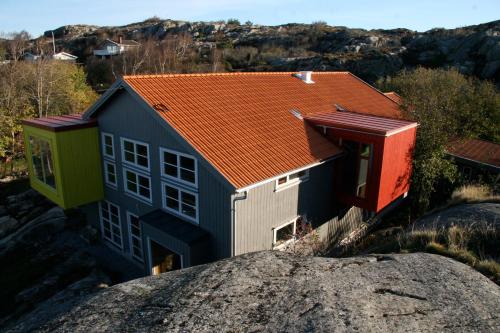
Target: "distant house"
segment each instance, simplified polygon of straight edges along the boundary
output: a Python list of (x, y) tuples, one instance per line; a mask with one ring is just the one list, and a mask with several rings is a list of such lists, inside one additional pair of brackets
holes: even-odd
[(43, 58), (42, 57), (41, 55), (37, 55), (30, 52), (27, 52), (23, 54), (22, 59), (25, 61), (34, 62), (39, 60)]
[(76, 60), (78, 57), (74, 55), (64, 52), (60, 52), (51, 56), (51, 58), (55, 60), (70, 61), (76, 61)]
[(93, 51), (94, 55), (101, 58), (108, 58), (125, 53), (131, 50), (139, 47), (140, 45), (139, 43), (133, 40), (125, 40), (120, 36), (118, 41), (114, 41), (107, 38), (103, 43), (100, 44), (99, 48)]
[(88, 222), (100, 230), (101, 239), (108, 246), (144, 269), (144, 274), (154, 274), (259, 250), (282, 249), (292, 243), (311, 227), (317, 232), (318, 240), (328, 242), (345, 226), (358, 222), (365, 216), (381, 214), (404, 198), (409, 189), (417, 124), (402, 119), (398, 104), (349, 72), (281, 73), (215, 73), (125, 76), (116, 82), (85, 114), (24, 120), (24, 131), (31, 186), (63, 208), (80, 207), (86, 213)]
[(452, 157), (457, 166), (462, 178), (467, 181), (473, 181), (478, 180), (483, 177), (488, 177), (496, 185), (500, 179), (500, 145), (492, 142), (475, 139), (461, 139), (450, 142), (447, 148), (448, 155)]
[(43, 59), (49, 59), (65, 61), (70, 61), (75, 62), (78, 57), (74, 55), (70, 54), (66, 52), (62, 52), (56, 53), (52, 55), (37, 55), (30, 52), (26, 52), (25, 54), (24, 52), (22, 59), (25, 61), (34, 62)]

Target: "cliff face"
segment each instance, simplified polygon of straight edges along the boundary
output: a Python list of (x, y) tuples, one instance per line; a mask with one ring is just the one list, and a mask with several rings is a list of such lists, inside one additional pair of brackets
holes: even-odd
[(37, 331), (48, 332), (165, 332), (247, 331), (294, 332), (314, 331), (407, 332), (475, 332), (498, 331), (499, 325), (500, 287), (468, 266), (441, 256), (419, 253), (337, 259), (313, 257), (298, 257), (283, 253), (270, 251), (244, 255), (210, 264), (131, 281), (108, 288), (92, 296), (84, 296), (77, 303), (73, 297), (69, 308), (59, 302), (20, 319), (11, 332)]
[[(83, 63), (92, 53), (92, 49), (105, 38), (115, 38), (121, 36), (143, 42), (147, 39), (161, 41), (170, 36), (189, 34), (192, 38), (191, 48), (199, 53), (216, 45), (223, 53), (226, 70), (241, 70), (245, 71), (266, 70), (298, 70), (302, 69), (323, 70), (349, 70), (369, 81), (373, 81), (382, 76), (390, 75), (404, 68), (411, 68), (419, 65), (429, 67), (456, 67), (463, 73), (498, 81), (500, 77), (500, 20), (479, 25), (453, 29), (435, 29), (425, 32), (416, 32), (405, 29), (379, 30), (352, 29), (321, 24), (289, 24), (278, 26), (266, 26), (246, 24), (229, 24), (222, 22), (190, 22), (169, 20), (151, 19), (143, 22), (117, 27), (103, 27), (80, 25), (64, 26), (53, 30), (58, 48), (78, 55)], [(44, 36), (52, 38), (52, 31), (46, 31)]]

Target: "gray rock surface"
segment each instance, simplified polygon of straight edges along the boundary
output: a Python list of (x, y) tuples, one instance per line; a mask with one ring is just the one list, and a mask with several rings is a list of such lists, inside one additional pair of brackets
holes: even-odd
[(297, 257), (279, 252), (259, 252), (157, 276), (139, 279), (111, 287), (84, 300), (69, 311), (37, 327), (22, 325), (30, 322), (29, 318), (10, 332), (20, 332), (34, 329), (41, 332), (203, 332), (207, 331), (238, 332), (253, 332), (260, 331), (283, 332), (325, 331), (332, 332), (494, 332), (500, 331), (500, 287), (466, 265), (441, 256), (419, 253), (337, 259), (313, 257)]
[(448, 208), (426, 216), (420, 219), (414, 224), (413, 228), (419, 229), (422, 228), (434, 227), (447, 228), (454, 225), (472, 227), (478, 227), (489, 226), (500, 230), (500, 203), (492, 203), (462, 204)]

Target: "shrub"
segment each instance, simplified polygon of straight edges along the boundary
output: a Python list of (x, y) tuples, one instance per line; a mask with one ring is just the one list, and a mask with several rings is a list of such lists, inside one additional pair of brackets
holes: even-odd
[(240, 25), (240, 21), (238, 19), (234, 18), (231, 18), (227, 20), (227, 24), (230, 25)]

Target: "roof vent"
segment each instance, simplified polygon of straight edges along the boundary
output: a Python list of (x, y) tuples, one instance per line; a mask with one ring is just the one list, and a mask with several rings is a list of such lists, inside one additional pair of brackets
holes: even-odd
[(339, 104), (335, 104), (336, 110), (339, 111), (344, 112), (347, 110)]
[(157, 103), (152, 105), (155, 110), (161, 112), (165, 112), (169, 111), (169, 108), (165, 105), (161, 103)]
[(297, 118), (301, 120), (303, 120), (303, 116), (301, 115), (300, 111), (299, 111), (296, 109), (292, 109), (291, 108), (290, 113), (293, 115)]
[(305, 83), (309, 84), (313, 84), (315, 82), (313, 81), (312, 80), (312, 71), (300, 71), (299, 73), (295, 74), (296, 77), (300, 79)]

